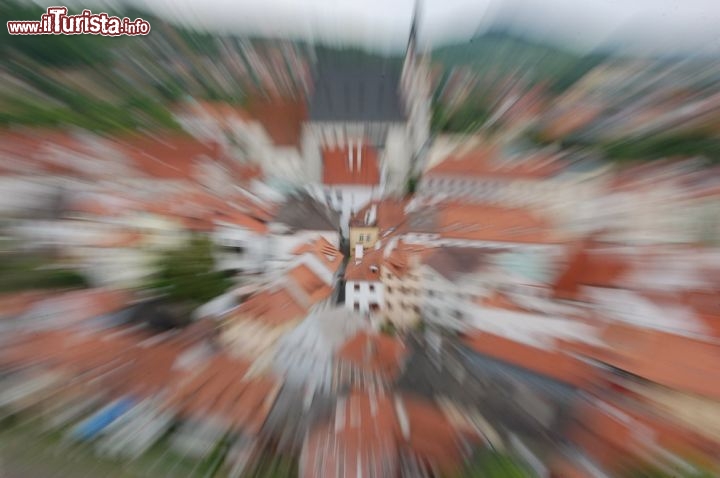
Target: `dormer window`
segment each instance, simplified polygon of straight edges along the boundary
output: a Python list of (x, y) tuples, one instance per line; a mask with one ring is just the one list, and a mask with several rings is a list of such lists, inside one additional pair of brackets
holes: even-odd
[(377, 266), (375, 265), (371, 265), (370, 267), (370, 271), (373, 273), (378, 273), (379, 270)]

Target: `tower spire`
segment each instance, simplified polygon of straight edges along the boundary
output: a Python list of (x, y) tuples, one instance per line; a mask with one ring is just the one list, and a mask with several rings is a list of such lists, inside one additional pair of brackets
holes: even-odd
[(418, 27), (419, 19), (421, 11), (421, 0), (415, 0), (412, 21), (410, 30), (406, 55), (415, 55), (417, 50), (417, 41)]

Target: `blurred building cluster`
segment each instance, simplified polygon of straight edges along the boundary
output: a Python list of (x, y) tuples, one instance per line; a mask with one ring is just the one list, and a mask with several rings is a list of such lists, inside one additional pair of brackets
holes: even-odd
[[(163, 104), (176, 128), (141, 126), (112, 132), (79, 126), (9, 124), (0, 134), (0, 470), (12, 476), (258, 476), (343, 477), (530, 476), (559, 477), (716, 476), (720, 471), (720, 170), (712, 164), (718, 119), (715, 66), (616, 59), (596, 65), (561, 93), (521, 72), (479, 75), (467, 68), (440, 72), (418, 48), (414, 22), (403, 61), (332, 54), (285, 41), (254, 42), (198, 36), (187, 38), (166, 24), (120, 54), (127, 59), (106, 92), (79, 85), (80, 90), (108, 101), (129, 84), (155, 99), (158, 81), (185, 94), (168, 96)], [(20, 62), (3, 72), (2, 89), (51, 101)], [(64, 85), (72, 71), (41, 71)], [(439, 107), (447, 123), (437, 125)], [(248, 98), (233, 102), (237, 90)]]

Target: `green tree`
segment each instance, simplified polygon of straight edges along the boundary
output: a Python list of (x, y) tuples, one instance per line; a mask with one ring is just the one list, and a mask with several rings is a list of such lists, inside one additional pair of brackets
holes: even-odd
[(212, 244), (208, 238), (196, 235), (188, 244), (180, 248), (166, 252), (159, 261), (156, 275), (149, 287), (163, 292), (171, 299), (177, 301), (186, 301), (198, 303), (203, 303), (223, 293), (232, 285), (232, 281), (214, 269), (214, 260), (212, 254)]
[(631, 468), (629, 472), (625, 476), (628, 478), (711, 478), (716, 475), (700, 469), (691, 470), (665, 469), (661, 469), (652, 465), (646, 465)]
[(508, 455), (495, 451), (487, 450), (481, 453), (470, 462), (458, 478), (528, 478), (533, 476), (531, 472), (516, 460)]
[(45, 258), (38, 256), (30, 256), (18, 254), (3, 254), (0, 258), (0, 293), (37, 289), (64, 289), (85, 288), (89, 286), (88, 282), (85, 277), (78, 272), (68, 268), (55, 266)]
[[(111, 48), (126, 40), (122, 37), (111, 38), (94, 35), (10, 35), (5, 27), (7, 21), (18, 20), (40, 20), (41, 15), (45, 13), (45, 9), (31, 2), (20, 2), (13, 0), (0, 0), (0, 17), (3, 27), (0, 31), (0, 50), (6, 59), (11, 51), (24, 55), (44, 65), (59, 66), (95, 65), (108, 63), (112, 58), (110, 54)], [(71, 11), (70, 15), (80, 13), (79, 11)]]
[(266, 453), (260, 457), (256, 463), (247, 472), (243, 474), (243, 478), (296, 478), (298, 475), (298, 464), (296, 460), (274, 454)]
[(463, 103), (463, 105), (453, 111), (449, 111), (442, 104), (438, 103), (434, 106), (431, 122), (431, 129), (435, 132), (458, 133), (471, 133), (478, 130), (487, 120), (490, 115), (489, 111), (483, 104), (482, 100), (477, 98), (472, 98)]

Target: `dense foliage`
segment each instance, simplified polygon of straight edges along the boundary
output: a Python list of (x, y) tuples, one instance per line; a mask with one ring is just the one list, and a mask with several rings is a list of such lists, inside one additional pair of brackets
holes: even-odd
[(492, 72), (499, 76), (510, 75), (521, 70), (524, 76), (532, 82), (546, 82), (554, 92), (559, 93), (568, 88), (586, 73), (603, 61), (605, 56), (596, 54), (584, 56), (565, 50), (523, 39), (521, 37), (503, 32), (493, 31), (474, 38), (467, 42), (439, 48), (433, 51), (433, 60), (442, 63), (445, 67), (466, 66), (477, 71)]
[(528, 478), (533, 476), (531, 472), (510, 456), (496, 451), (486, 450), (476, 456), (467, 466), (459, 478)]
[(63, 267), (54, 267), (42, 258), (14, 254), (10, 255), (6, 254), (0, 258), (0, 292), (15, 292), (36, 289), (53, 289), (86, 288), (89, 284), (83, 275), (71, 269)]
[(159, 261), (155, 278), (150, 284), (150, 288), (159, 290), (175, 301), (203, 303), (223, 293), (232, 285), (232, 281), (224, 276), (221, 272), (214, 270), (214, 260), (212, 254), (212, 243), (208, 238), (197, 236), (180, 248), (166, 252)]

